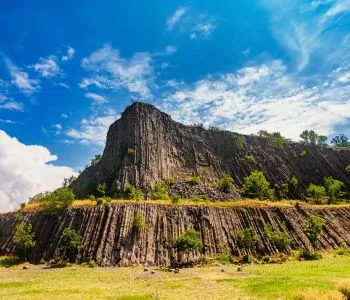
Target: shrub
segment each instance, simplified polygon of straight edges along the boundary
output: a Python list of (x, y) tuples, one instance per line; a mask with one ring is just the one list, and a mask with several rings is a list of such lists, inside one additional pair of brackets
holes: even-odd
[(335, 179), (331, 176), (327, 177), (322, 178), (324, 179), (325, 192), (329, 199), (328, 203), (330, 204), (335, 202), (338, 198), (344, 195), (343, 191), (342, 193), (342, 188), (344, 187), (344, 183), (341, 181)]
[(181, 196), (177, 194), (173, 194), (171, 197), (172, 203), (179, 203), (181, 199)]
[(175, 184), (175, 179), (173, 178), (166, 178), (165, 177), (164, 182), (167, 186), (171, 186)]
[(304, 151), (303, 149), (299, 155), (301, 156), (299, 157), (305, 157), (307, 155), (307, 151), (305, 148)]
[(136, 149), (131, 147), (130, 146), (127, 150), (127, 154), (132, 155), (134, 155), (136, 153)]
[(231, 133), (231, 135), (233, 142), (234, 146), (237, 150), (241, 150), (244, 149), (245, 145), (245, 142), (242, 136), (237, 133)]
[(92, 201), (96, 201), (96, 199), (95, 195), (91, 194), (88, 196), (88, 199)]
[(26, 259), (27, 261), (27, 250), (35, 247), (36, 243), (34, 239), (35, 239), (35, 234), (32, 230), (32, 225), (33, 224), (29, 223), (26, 225), (22, 222), (20, 222), (16, 224), (15, 228), (15, 232), (13, 237), (13, 241), (16, 246), (17, 248), (18, 246), (19, 253), (23, 253), (25, 261)]
[(190, 200), (196, 202), (198, 202), (202, 200), (202, 199), (199, 195), (195, 195), (191, 197)]
[(322, 258), (321, 254), (317, 252), (311, 252), (307, 250), (303, 249), (299, 252), (299, 257), (305, 260), (317, 260)]
[(193, 229), (193, 228), (189, 228), (191, 229), (186, 230), (181, 236), (174, 240), (173, 245), (173, 247), (177, 249), (180, 252), (201, 251), (203, 248), (202, 240), (200, 232)]
[(324, 187), (322, 186), (316, 185), (311, 183), (308, 187), (306, 191), (309, 197), (311, 197), (314, 203), (316, 204), (320, 204), (323, 202), (319, 200), (321, 199), (320, 198), (324, 196), (326, 192)]
[(339, 288), (339, 292), (343, 295), (345, 300), (350, 300), (350, 285), (346, 286), (342, 286)]
[(227, 174), (226, 174), (217, 182), (219, 189), (226, 193), (229, 192), (229, 191), (231, 187), (233, 182), (233, 178)]
[(297, 178), (293, 176), (290, 180), (290, 184), (293, 186), (297, 186), (299, 183), (298, 179)]
[(233, 238), (236, 240), (238, 247), (242, 249), (247, 250), (253, 251), (256, 247), (258, 240), (258, 236), (254, 228), (250, 227), (238, 232), (233, 234)]
[(28, 203), (30, 204), (32, 203), (36, 203), (41, 201), (46, 198), (50, 193), (51, 195), (51, 192), (45, 191), (47, 192), (39, 193), (37, 194), (32, 197), (29, 197)]
[(8, 267), (20, 264), (22, 261), (22, 259), (18, 256), (3, 256), (5, 257), (0, 257), (0, 266)]
[(253, 171), (249, 176), (244, 178), (244, 183), (242, 187), (242, 195), (252, 198), (264, 199), (268, 199), (272, 200), (274, 197), (274, 190), (270, 188), (270, 184), (267, 180), (262, 171)]
[(282, 185), (281, 183), (281, 187), (279, 191), (279, 194), (281, 198), (285, 198), (288, 195), (289, 191), (289, 187), (288, 183), (283, 183)]
[(141, 212), (137, 212), (134, 217), (133, 223), (133, 227), (140, 231), (146, 228), (146, 224), (142, 213)]
[(316, 216), (312, 215), (310, 215), (305, 226), (304, 231), (310, 242), (315, 249), (316, 245), (316, 244), (318, 240), (323, 234), (324, 221), (320, 218)]
[(187, 181), (189, 184), (193, 185), (197, 185), (201, 183), (199, 182), (201, 181), (199, 176), (194, 176), (187, 178), (186, 182)]
[(136, 188), (130, 184), (127, 184), (124, 189), (125, 194), (127, 199), (133, 200), (137, 200), (137, 201), (145, 199), (144, 198), (144, 196), (141, 190)]
[(253, 155), (252, 154), (248, 154), (244, 156), (244, 161), (247, 163), (251, 164), (255, 164), (257, 163)]
[(350, 173), (350, 165), (347, 165), (344, 170), (345, 170), (346, 173)]
[(73, 192), (70, 188), (62, 187), (50, 193), (47, 193), (40, 201), (40, 205), (42, 209), (45, 213), (53, 216), (57, 216), (65, 209), (70, 206), (73, 202), (75, 197)]
[(93, 260), (89, 260), (89, 262), (87, 264), (88, 267), (91, 268), (95, 268), (97, 265), (95, 261)]
[(285, 225), (282, 226), (282, 231), (274, 231), (271, 226), (271, 225), (268, 224), (264, 226), (264, 231), (269, 241), (277, 250), (281, 251), (285, 251), (289, 248), (291, 240), (291, 239), (287, 233), (287, 231)]
[(65, 249), (67, 257), (72, 261), (75, 257), (78, 251), (82, 246), (81, 236), (73, 229), (72, 229), (68, 227), (64, 229), (61, 237), (61, 241), (62, 245)]
[(24, 203), (20, 203), (20, 208), (21, 210), (25, 209), (25, 208), (27, 204), (26, 202), (22, 202)]
[(96, 203), (97, 205), (101, 205), (104, 204), (105, 200), (103, 197), (100, 197), (96, 199)]
[(232, 256), (229, 250), (225, 250), (225, 251), (216, 255), (215, 258), (217, 261), (224, 265), (230, 265), (232, 262)]
[(106, 193), (106, 189), (107, 187), (106, 183), (104, 183), (100, 184), (102, 183), (98, 184), (96, 189), (98, 194), (100, 195), (98, 196), (104, 197)]
[(154, 200), (168, 200), (169, 198), (168, 192), (166, 186), (162, 184), (156, 184), (153, 189), (152, 193), (151, 194), (151, 199)]

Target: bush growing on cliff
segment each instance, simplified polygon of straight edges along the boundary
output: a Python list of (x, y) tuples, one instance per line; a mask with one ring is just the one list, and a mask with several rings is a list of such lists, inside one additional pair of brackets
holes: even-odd
[(40, 206), (43, 211), (47, 214), (54, 216), (58, 216), (63, 210), (70, 206), (73, 202), (75, 197), (73, 192), (70, 188), (63, 187), (51, 192), (46, 194), (40, 201)]
[(246, 163), (253, 164), (257, 164), (257, 163), (253, 155), (252, 154), (248, 154), (244, 156), (244, 160)]
[(141, 190), (136, 188), (130, 184), (127, 184), (124, 188), (125, 196), (127, 199), (139, 201), (144, 199), (144, 196)]
[(242, 195), (250, 198), (267, 199), (273, 200), (274, 198), (274, 190), (270, 188), (270, 184), (267, 180), (265, 176), (262, 171), (260, 171), (254, 170), (256, 171), (252, 171), (250, 175), (244, 178), (244, 183), (242, 187)]
[(168, 200), (169, 198), (168, 192), (166, 186), (162, 184), (156, 184), (151, 194), (151, 199), (154, 200)]
[(233, 178), (227, 174), (226, 174), (218, 181), (217, 185), (218, 183), (219, 190), (220, 188), (223, 192), (228, 193), (231, 188), (233, 182)]
[(146, 228), (146, 224), (142, 213), (141, 212), (137, 212), (134, 217), (133, 222), (133, 227), (140, 231)]
[(177, 194), (173, 194), (171, 197), (172, 203), (176, 203), (175, 204), (180, 202), (181, 198), (181, 196)]
[(290, 185), (295, 186), (297, 186), (299, 183), (298, 179), (294, 176), (290, 179)]
[(189, 184), (193, 185), (197, 185), (201, 183), (199, 182), (201, 181), (199, 176), (194, 176), (187, 178), (186, 182), (187, 181)]
[(177, 249), (180, 252), (186, 252), (188, 253), (192, 251), (201, 251), (203, 248), (202, 238), (201, 237), (201, 233), (192, 228), (191, 228), (187, 230), (181, 235), (181, 236), (174, 240), (173, 245), (173, 247)]
[(308, 187), (306, 191), (308, 195), (308, 196), (312, 198), (314, 204), (322, 204), (322, 202), (321, 198), (324, 197), (326, 192), (324, 187), (322, 186), (316, 185), (311, 183)]
[(350, 173), (350, 165), (347, 165), (344, 170), (345, 170), (346, 173)]
[(326, 194), (329, 198), (328, 204), (330, 204), (334, 203), (337, 199), (345, 194), (342, 190), (343, 186), (344, 188), (344, 183), (341, 181), (335, 179), (331, 176), (327, 177), (322, 178), (324, 179), (325, 192)]
[(35, 239), (35, 233), (32, 228), (32, 224), (30, 223), (25, 224), (23, 221), (23, 216), (19, 214), (20, 216), (16, 217), (16, 221), (15, 232), (13, 237), (13, 241), (16, 246), (18, 254), (19, 253), (26, 261), (27, 259), (27, 250), (34, 248), (36, 244)]
[(175, 179), (173, 178), (166, 178), (165, 177), (164, 182), (167, 186), (171, 186), (175, 184)]
[(258, 236), (254, 228), (251, 227), (237, 232), (232, 235), (237, 244), (239, 248), (249, 251), (254, 251), (258, 242)]
[(277, 231), (273, 230), (271, 225), (267, 224), (264, 226), (264, 230), (265, 234), (269, 241), (277, 250), (282, 251), (286, 251), (290, 247), (291, 239), (287, 233), (287, 231), (285, 226), (283, 223), (282, 230), (283, 231)]
[(304, 228), (304, 232), (305, 234), (308, 238), (313, 247), (316, 248), (316, 245), (319, 238), (323, 235), (324, 221), (320, 218), (314, 215), (310, 215), (308, 219)]
[(71, 261), (75, 259), (77, 253), (82, 246), (81, 236), (73, 229), (72, 229), (68, 227), (66, 228), (65, 228), (62, 234), (61, 239), (62, 246), (64, 247), (66, 254), (66, 255)]

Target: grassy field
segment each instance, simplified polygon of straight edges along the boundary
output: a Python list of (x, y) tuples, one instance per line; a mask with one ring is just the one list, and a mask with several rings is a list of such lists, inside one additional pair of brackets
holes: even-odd
[(92, 269), (80, 266), (67, 267), (63, 269), (45, 269), (41, 266), (30, 265), (28, 270), (24, 270), (21, 265), (8, 268), (0, 267), (0, 299), (342, 299), (341, 294), (337, 291), (339, 287), (345, 285), (350, 286), (350, 256), (334, 256), (333, 254), (321, 260), (315, 261), (292, 261), (282, 264), (256, 265), (246, 266), (242, 272), (237, 272), (237, 266), (209, 266), (190, 269), (182, 269), (179, 274), (150, 269), (146, 272), (140, 267), (118, 268), (98, 268)]

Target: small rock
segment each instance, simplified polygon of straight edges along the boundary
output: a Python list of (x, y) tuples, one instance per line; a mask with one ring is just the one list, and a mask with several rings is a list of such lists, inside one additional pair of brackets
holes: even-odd
[(225, 270), (223, 269), (221, 269), (221, 272), (225, 272)]
[(9, 265), (5, 265), (5, 268), (9, 268), (11, 266)]
[(155, 274), (155, 271), (151, 271), (151, 274)]
[(145, 272), (149, 270), (146, 268), (143, 269), (144, 273)]
[(29, 269), (29, 268), (26, 264), (25, 266), (24, 264), (23, 269)]
[(176, 274), (178, 274), (180, 270), (179, 269), (175, 269), (174, 272)]
[(237, 271), (238, 272), (242, 272), (243, 271), (243, 267), (242, 266), (238, 266)]

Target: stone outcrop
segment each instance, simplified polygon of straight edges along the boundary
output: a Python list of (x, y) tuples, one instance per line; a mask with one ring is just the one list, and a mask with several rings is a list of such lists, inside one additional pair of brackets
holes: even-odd
[(172, 120), (170, 116), (162, 112), (151, 105), (137, 102), (130, 106), (123, 112), (122, 117), (113, 123), (109, 129), (105, 148), (101, 160), (96, 164), (87, 168), (71, 186), (81, 198), (95, 192), (97, 183), (107, 183), (109, 196), (122, 197), (124, 186), (129, 183), (142, 189), (149, 196), (152, 186), (166, 178), (173, 178), (179, 183), (184, 182), (188, 176), (200, 176), (203, 186), (200, 191), (194, 191), (185, 185), (178, 187), (179, 191), (185, 196), (204, 193), (213, 200), (223, 200), (216, 186), (216, 181), (225, 174), (229, 174), (233, 177), (235, 186), (226, 198), (239, 198), (238, 190), (241, 186), (245, 176), (249, 175), (252, 170), (263, 170), (273, 187), (278, 190), (283, 183), (289, 183), (293, 176), (299, 180), (299, 185), (290, 190), (289, 197), (296, 198), (305, 198), (305, 188), (311, 183), (321, 184), (324, 176), (331, 176), (344, 182), (346, 191), (350, 192), (350, 176), (344, 170), (346, 166), (350, 164), (350, 150), (337, 150), (330, 148), (291, 142), (284, 144), (282, 148), (277, 148), (270, 139), (253, 136), (241, 135), (227, 131), (207, 130), (199, 126), (186, 126)]
[[(318, 245), (320, 249), (333, 249), (341, 246), (350, 247), (350, 207), (332, 207), (325, 209), (299, 206), (286, 208), (246, 208), (242, 207), (228, 208), (181, 206), (146, 204), (110, 204), (98, 206), (67, 209), (58, 220), (45, 215), (41, 212), (26, 212), (24, 222), (31, 222), (36, 235), (36, 246), (31, 254), (32, 261), (39, 262), (43, 259), (47, 261), (62, 256), (62, 249), (60, 239), (64, 228), (69, 227), (74, 228), (82, 237), (84, 245), (78, 256), (78, 260), (93, 259), (101, 266), (124, 266), (136, 263), (147, 265), (169, 265), (177, 262), (178, 254), (172, 245), (174, 239), (181, 235), (185, 230), (192, 227), (201, 232), (203, 243), (205, 247), (202, 254), (210, 256), (229, 250), (234, 254), (238, 255), (242, 253), (232, 237), (232, 233), (236, 232), (244, 228), (253, 227), (259, 235), (259, 251), (268, 254), (275, 253), (276, 249), (271, 245), (264, 234), (264, 224), (271, 224), (274, 229), (281, 229), (284, 223), (291, 238), (291, 245), (293, 249), (311, 249), (311, 244), (302, 230), (307, 218), (311, 214), (321, 217), (325, 222), (324, 236), (319, 240)], [(14, 248), (12, 240), (15, 225), (13, 213), (0, 215), (0, 256), (13, 252)], [(140, 212), (146, 224), (146, 228), (141, 230), (134, 227), (133, 220), (136, 212)], [(194, 253), (194, 257), (199, 257), (201, 253)]]

